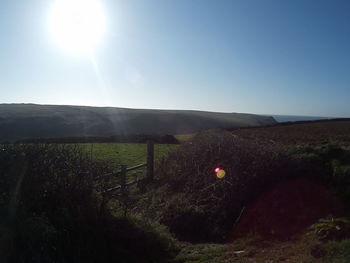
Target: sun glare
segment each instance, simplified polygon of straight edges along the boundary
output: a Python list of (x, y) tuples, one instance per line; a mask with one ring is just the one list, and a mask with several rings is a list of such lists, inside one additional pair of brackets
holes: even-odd
[(49, 29), (55, 43), (64, 49), (70, 52), (83, 55), (87, 55), (91, 54), (101, 39), (105, 32), (106, 22), (105, 14), (101, 4), (98, 0), (57, 0), (53, 3), (49, 17)]

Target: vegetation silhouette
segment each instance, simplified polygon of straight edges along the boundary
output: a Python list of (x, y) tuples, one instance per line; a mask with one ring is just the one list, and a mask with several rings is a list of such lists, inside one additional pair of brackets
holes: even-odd
[(110, 260), (117, 262), (165, 262), (174, 255), (175, 247), (171, 238), (162, 232), (156, 231), (155, 227), (143, 221), (113, 216), (107, 204), (111, 197), (102, 193), (108, 182), (98, 178), (102, 174), (111, 172), (106, 164), (94, 161), (78, 147), (73, 146), (61, 145), (29, 144), (31, 145), (2, 145), (0, 152), (0, 192), (0, 226), (1, 230), (0, 249), (0, 257), (2, 262), (103, 262)]

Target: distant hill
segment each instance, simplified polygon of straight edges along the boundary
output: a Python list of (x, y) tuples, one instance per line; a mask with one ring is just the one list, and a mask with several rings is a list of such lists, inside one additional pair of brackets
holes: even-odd
[(304, 121), (322, 120), (329, 119), (334, 119), (332, 117), (328, 117), (312, 116), (307, 116), (289, 115), (270, 115), (278, 122), (287, 122)]
[(234, 113), (223, 113), (185, 110), (157, 110), (104, 107), (73, 106), (53, 105), (21, 104), (0, 104), (0, 141), (12, 141), (21, 139), (32, 138), (72, 137), (77, 136), (107, 136), (129, 134), (187, 134), (197, 132), (204, 129), (217, 128), (249, 127), (276, 124), (274, 117), (250, 114)]

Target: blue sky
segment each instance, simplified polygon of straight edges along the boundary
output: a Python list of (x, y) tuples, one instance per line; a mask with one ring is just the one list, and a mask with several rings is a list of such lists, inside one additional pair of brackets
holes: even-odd
[(296, 0), (226, 0), (100, 0), (106, 14), (106, 32), (94, 52), (93, 57), (75, 54), (59, 48), (52, 40), (48, 27), (48, 16), (53, 0), (9, 0), (0, 2), (0, 103), (24, 103), (59, 104), (168, 109), (192, 109), (213, 111), (326, 116), (350, 116), (350, 16), (350, 1)]

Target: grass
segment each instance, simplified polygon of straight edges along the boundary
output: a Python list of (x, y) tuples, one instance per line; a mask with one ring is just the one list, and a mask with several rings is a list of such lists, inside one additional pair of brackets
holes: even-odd
[[(147, 150), (147, 145), (139, 143), (84, 143), (80, 144), (84, 151), (91, 153), (92, 157), (96, 160), (105, 161), (113, 165), (125, 164), (131, 167), (132, 166), (146, 162)], [(172, 144), (155, 144), (155, 161), (159, 160), (172, 150), (179, 146)]]
[[(275, 241), (260, 240), (252, 237), (248, 237), (236, 240), (232, 243), (224, 244), (213, 244), (209, 243), (203, 244), (194, 244), (184, 243), (182, 249), (173, 262), (180, 263), (243, 263), (254, 262), (258, 263), (275, 262), (288, 262), (292, 263), (307, 262), (314, 263), (313, 258), (309, 251), (318, 242), (307, 236), (301, 236), (292, 240), (283, 242)], [(334, 249), (331, 251), (338, 251), (339, 250)], [(325, 263), (332, 262), (330, 261), (325, 261)], [(342, 253), (343, 250), (337, 254)]]
[(334, 241), (331, 241), (327, 243), (323, 246), (326, 255), (325, 256), (322, 262), (327, 263), (345, 263), (350, 261), (350, 239), (345, 239), (338, 242)]
[[(131, 167), (139, 164), (146, 163), (147, 155), (147, 144), (137, 143), (82, 143), (78, 145), (80, 145), (84, 151), (90, 153), (93, 160), (106, 162), (113, 170), (118, 171), (120, 170), (120, 164), (125, 164), (129, 167)], [(174, 149), (176, 149), (179, 145), (169, 144), (155, 144), (154, 149), (154, 157), (156, 162), (161, 159)], [(132, 171), (128, 173), (128, 180), (132, 180), (134, 176), (135, 177), (143, 175), (146, 171), (146, 167)]]
[(224, 263), (225, 256), (225, 252), (228, 246), (219, 244), (199, 244), (195, 245), (191, 244), (185, 244), (181, 251), (175, 259), (175, 263), (200, 263), (198, 262), (205, 263)]

